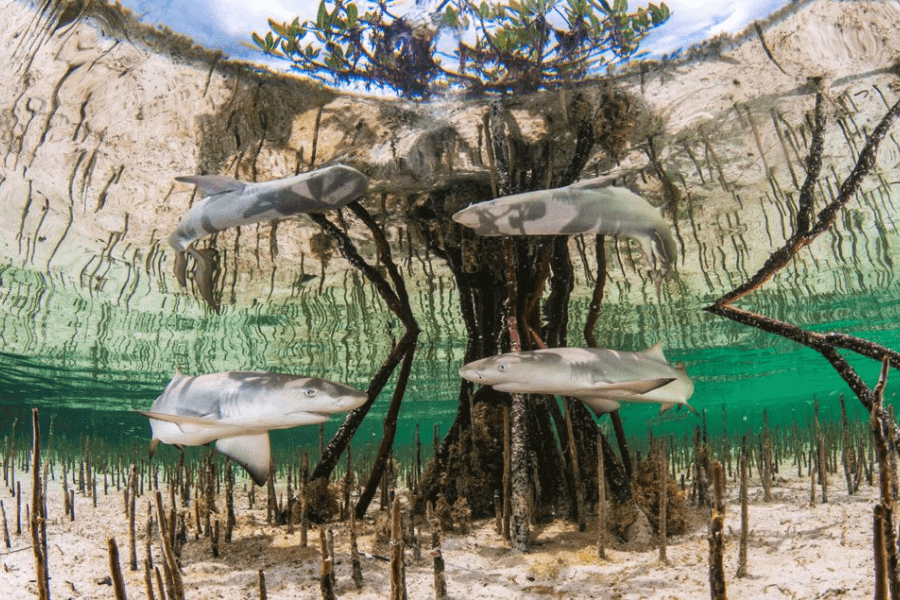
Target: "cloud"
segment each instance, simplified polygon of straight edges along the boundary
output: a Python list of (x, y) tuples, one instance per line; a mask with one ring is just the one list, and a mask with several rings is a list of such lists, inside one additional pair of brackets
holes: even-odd
[[(315, 18), (319, 2), (311, 1), (269, 0), (221, 0), (217, 1), (167, 0), (123, 0), (123, 4), (151, 24), (163, 23), (175, 31), (192, 37), (196, 42), (208, 47), (220, 49), (232, 58), (262, 63), (279, 70), (287, 70), (287, 62), (271, 59), (247, 46), (254, 31), (263, 34), (269, 30), (267, 20), (290, 21), (297, 15), (301, 21)], [(738, 32), (754, 20), (762, 19), (791, 0), (747, 0), (723, 2), (719, 0), (665, 0), (671, 11), (670, 21), (648, 36), (641, 47), (657, 57), (702, 41), (721, 32)], [(415, 7), (413, 0), (407, 0), (405, 4)], [(632, 6), (647, 5), (646, 0)]]
[(725, 2), (712, 0), (665, 0), (671, 14), (669, 21), (663, 26), (649, 35), (642, 46), (656, 55), (666, 54), (702, 41), (720, 33), (733, 33), (741, 31), (754, 21), (763, 19), (776, 10), (789, 3), (790, 0), (746, 0)]

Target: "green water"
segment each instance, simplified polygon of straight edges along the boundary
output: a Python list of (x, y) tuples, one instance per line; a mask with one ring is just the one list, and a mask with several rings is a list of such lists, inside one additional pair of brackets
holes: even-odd
[[(0, 271), (0, 431), (7, 433), (16, 418), (22, 434), (32, 407), (39, 407), (46, 426), (52, 416), (57, 439), (101, 438), (111, 446), (140, 447), (149, 442), (149, 425), (134, 409), (148, 408), (169, 380), (176, 364), (189, 374), (242, 369), (263, 369), (326, 377), (364, 389), (403, 330), (376, 297), (351, 273), (344, 288), (304, 288), (293, 298), (276, 303), (226, 308), (222, 315), (213, 315), (188, 296), (146, 294), (143, 300), (124, 301), (72, 283), (62, 275), (50, 276), (9, 263)], [(596, 337), (609, 347), (636, 351), (661, 340), (670, 361), (684, 363), (696, 386), (691, 405), (707, 414), (711, 435), (722, 437), (723, 409), (728, 436), (760, 430), (764, 408), (772, 425), (806, 424), (811, 417), (814, 396), (820, 400), (822, 420), (839, 418), (839, 394), (845, 395), (852, 418), (863, 418), (860, 404), (829, 364), (815, 352), (788, 341), (702, 312), (703, 298), (675, 298), (664, 304), (630, 305), (620, 301), (605, 304)], [(444, 280), (429, 284), (416, 278), (408, 282), (422, 330), (410, 381), (399, 418), (396, 446), (398, 454), (409, 453), (419, 424), (426, 457), (435, 424), (445, 433), (455, 415), (459, 381), (456, 371), (464, 354), (465, 338), (452, 285)], [(857, 293), (823, 294), (800, 301), (762, 293), (753, 306), (765, 313), (817, 331), (841, 330), (893, 348), (897, 346), (900, 287), (891, 285)], [(657, 406), (629, 406), (622, 411), (627, 433), (641, 439), (649, 433), (687, 435), (701, 421), (684, 410), (657, 417)], [(354, 440), (354, 448), (372, 448), (380, 439), (383, 417), (393, 389), (393, 379), (383, 392)], [(303, 427), (273, 435), (277, 452), (309, 449), (317, 455), (319, 428)], [(571, 304), (570, 345), (579, 343), (588, 301), (576, 295)], [(846, 353), (866, 381), (875, 384), (878, 364)], [(339, 415), (324, 426), (326, 441), (341, 423)], [(900, 382), (888, 385), (887, 399), (893, 401)]]

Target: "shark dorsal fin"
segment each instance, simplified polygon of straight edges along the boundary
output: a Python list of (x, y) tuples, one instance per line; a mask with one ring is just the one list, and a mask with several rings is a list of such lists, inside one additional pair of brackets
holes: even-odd
[(197, 185), (205, 194), (210, 195), (232, 191), (238, 191), (244, 188), (246, 184), (238, 180), (224, 176), (212, 175), (202, 175), (198, 176), (183, 176), (175, 177), (176, 181)]
[(174, 388), (182, 379), (186, 378), (186, 375), (183, 373), (178, 365), (176, 365), (174, 374), (172, 378), (166, 386), (165, 389), (166, 392)]
[(645, 357), (662, 362), (668, 362), (664, 354), (662, 349), (661, 342), (658, 343), (651, 347), (649, 347), (638, 353)]

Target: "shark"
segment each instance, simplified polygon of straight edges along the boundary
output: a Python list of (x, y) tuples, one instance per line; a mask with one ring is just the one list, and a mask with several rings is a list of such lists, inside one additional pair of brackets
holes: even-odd
[(367, 394), (343, 384), (319, 378), (258, 371), (229, 371), (188, 377), (177, 369), (174, 377), (148, 410), (136, 411), (149, 418), (152, 431), (150, 450), (151, 457), (160, 442), (174, 445), (178, 447), (204, 445), (215, 441), (216, 449), (244, 467), (258, 486), (266, 483), (271, 465), (269, 431), (326, 422), (331, 414), (355, 409), (367, 401)]
[(477, 360), (459, 368), (460, 376), (475, 383), (491, 386), (501, 392), (532, 394), (546, 394), (575, 397), (588, 405), (598, 416), (618, 409), (622, 402), (661, 403), (660, 414), (677, 404), (695, 412), (687, 403), (694, 390), (694, 385), (683, 367), (672, 366), (664, 356), (660, 343), (643, 351), (632, 352), (593, 348), (565, 347), (506, 353)]
[(213, 270), (207, 263), (209, 259), (193, 247), (193, 243), (204, 236), (230, 228), (305, 213), (321, 212), (342, 207), (364, 194), (368, 186), (368, 178), (351, 166), (333, 165), (294, 176), (262, 182), (244, 182), (224, 176), (212, 175), (178, 176), (175, 181), (197, 185), (206, 195), (192, 206), (168, 239), (169, 245), (177, 252), (174, 270), (180, 286), (186, 286), (187, 253), (191, 255), (200, 267), (199, 274), (203, 275)]
[(638, 241), (651, 266), (665, 277), (670, 271), (677, 257), (677, 249), (669, 227), (659, 210), (640, 196), (625, 188), (612, 186), (592, 188), (590, 182), (559, 188), (535, 191), (512, 195), (470, 205), (452, 215), (452, 220), (484, 236), (536, 236), (569, 235), (589, 233), (629, 237)]

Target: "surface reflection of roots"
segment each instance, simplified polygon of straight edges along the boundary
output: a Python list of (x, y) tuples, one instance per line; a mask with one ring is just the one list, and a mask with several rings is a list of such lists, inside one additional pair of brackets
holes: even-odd
[(218, 280), (221, 270), (219, 262), (219, 254), (217, 250), (211, 247), (200, 249), (190, 245), (185, 252), (177, 252), (174, 267), (174, 274), (182, 288), (187, 287), (187, 279), (186, 275), (188, 262), (187, 258), (188, 254), (193, 260), (193, 265), (191, 271), (192, 279), (196, 285), (202, 297), (209, 307), (217, 313), (220, 311), (220, 301), (219, 296), (216, 292)]

